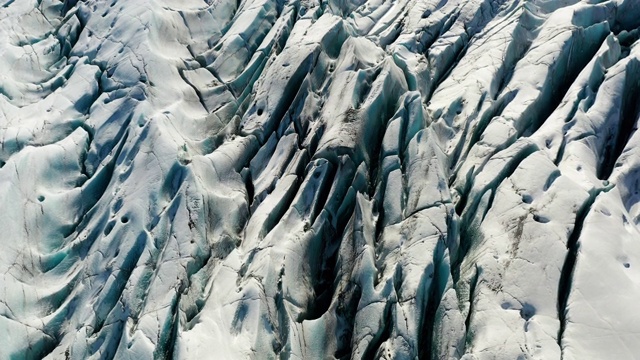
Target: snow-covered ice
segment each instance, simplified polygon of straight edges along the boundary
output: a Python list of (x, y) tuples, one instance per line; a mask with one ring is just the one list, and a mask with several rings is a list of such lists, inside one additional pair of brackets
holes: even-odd
[(0, 0), (0, 359), (621, 359), (640, 358), (640, 131), (640, 0), (107, 0)]

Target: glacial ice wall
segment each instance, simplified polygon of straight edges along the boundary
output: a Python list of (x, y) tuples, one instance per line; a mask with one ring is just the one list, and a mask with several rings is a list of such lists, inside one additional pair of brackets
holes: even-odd
[(0, 359), (571, 359), (635, 359), (640, 353), (640, 134), (640, 0), (182, 0), (2, 0), (0, 11)]

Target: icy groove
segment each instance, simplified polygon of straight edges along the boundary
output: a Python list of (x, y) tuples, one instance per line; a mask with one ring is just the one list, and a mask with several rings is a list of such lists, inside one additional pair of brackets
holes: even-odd
[(585, 220), (598, 196), (602, 190), (597, 190), (595, 194), (591, 195), (578, 211), (575, 225), (568, 239), (567, 246), (568, 251), (561, 273), (558, 296), (558, 315), (560, 322), (560, 327), (558, 335), (558, 344), (562, 350), (562, 342), (566, 325), (567, 300), (571, 291), (571, 280), (579, 250), (579, 238), (584, 225)]

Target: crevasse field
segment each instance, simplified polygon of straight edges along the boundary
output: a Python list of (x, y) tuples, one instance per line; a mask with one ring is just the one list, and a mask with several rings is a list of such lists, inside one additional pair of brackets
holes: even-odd
[(0, 0), (0, 359), (467, 359), (640, 359), (640, 4), (640, 0), (11, 0)]

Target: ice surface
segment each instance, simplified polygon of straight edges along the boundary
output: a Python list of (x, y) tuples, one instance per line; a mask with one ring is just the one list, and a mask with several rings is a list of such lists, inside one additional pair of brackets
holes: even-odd
[(538, 0), (327, 0), (182, 0), (2, 0), (0, 8), (0, 359), (373, 359), (636, 359), (640, 353), (640, 133), (640, 0)]

